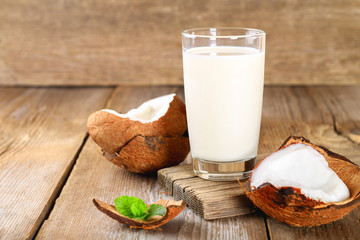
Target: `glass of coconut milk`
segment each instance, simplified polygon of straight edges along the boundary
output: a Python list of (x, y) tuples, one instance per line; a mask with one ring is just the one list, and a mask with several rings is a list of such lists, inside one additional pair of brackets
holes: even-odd
[(265, 46), (265, 32), (261, 30), (245, 28), (198, 28), (186, 30), (182, 34), (184, 83), (187, 118), (191, 152), (193, 160), (194, 172), (200, 177), (211, 180), (224, 181), (234, 180), (248, 177), (255, 164), (255, 158), (257, 154), (261, 119), (264, 78)]

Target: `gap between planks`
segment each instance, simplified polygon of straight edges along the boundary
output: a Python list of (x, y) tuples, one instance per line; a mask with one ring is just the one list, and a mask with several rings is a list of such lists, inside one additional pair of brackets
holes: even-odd
[[(38, 225), (36, 229), (33, 229), (30, 233), (26, 238), (27, 239), (35, 239), (39, 231), (43, 224), (49, 217), (55, 205), (56, 201), (61, 194), (62, 191), (71, 173), (84, 146), (90, 134), (86, 134), (82, 142), (82, 143), (77, 151), (69, 165), (64, 174), (59, 181), (55, 189), (59, 189), (57, 191), (55, 190), (50, 198), (49, 203), (50, 206), (48, 210), (45, 207), (42, 214), (41, 215), (45, 214), (44, 215), (44, 217), (40, 224)], [(34, 235), (32, 236), (31, 237), (31, 232), (33, 232), (35, 231)], [(36, 226), (33, 227), (35, 228)]]
[(333, 124), (334, 132), (338, 135), (343, 137), (350, 141), (351, 143), (356, 144), (360, 144), (360, 128), (357, 128), (352, 131), (345, 133), (337, 128), (337, 121), (335, 116), (332, 112), (331, 114), (333, 122)]
[[(42, 213), (39, 215), (42, 216), (43, 214), (44, 218), (40, 221), (42, 222), (37, 226), (33, 225), (35, 229), (32, 229), (26, 238), (27, 239), (36, 239), (38, 233), (44, 223), (48, 219), (51, 214), (53, 210), (57, 200), (61, 194), (63, 189), (67, 182), (70, 176), (85, 145), (89, 137), (89, 133), (86, 133), (79, 148), (75, 154), (73, 158), (61, 179), (59, 180), (58, 185), (54, 188), (59, 190), (55, 191), (54, 191), (51, 197), (48, 205), (50, 205), (49, 209), (44, 208)], [(110, 106), (117, 88), (115, 87), (114, 86), (110, 93), (103, 106), (103, 108), (107, 108)], [(32, 233), (35, 232), (32, 236), (31, 232)]]
[[(87, 88), (75, 89), (61, 88), (57, 89), (39, 88), (0, 88), (1, 92), (0, 105), (0, 133), (0, 148), (2, 153), (0, 164), (1, 191), (0, 228), (1, 235), (5, 238), (32, 238), (48, 213), (60, 187), (65, 178), (86, 135), (86, 119), (89, 114), (101, 107), (106, 101), (111, 91), (111, 88)], [(23, 209), (23, 202), (28, 202), (27, 207)]]

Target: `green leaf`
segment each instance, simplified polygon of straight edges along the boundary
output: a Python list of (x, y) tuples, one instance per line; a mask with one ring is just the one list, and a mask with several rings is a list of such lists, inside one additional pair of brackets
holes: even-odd
[(166, 213), (166, 208), (163, 206), (159, 204), (151, 204), (148, 209), (147, 215), (146, 215), (144, 219), (147, 221), (150, 218), (156, 215), (164, 216)]
[(126, 196), (122, 196), (120, 197), (119, 197), (114, 200), (115, 206), (119, 213), (130, 218), (143, 219), (147, 215), (146, 210), (147, 212), (147, 207), (145, 203), (140, 199), (135, 197)]
[(131, 210), (133, 215), (135, 219), (144, 219), (144, 218), (146, 215), (147, 207), (145, 203), (140, 199), (139, 199), (140, 201), (133, 202), (133, 204), (131, 206)]

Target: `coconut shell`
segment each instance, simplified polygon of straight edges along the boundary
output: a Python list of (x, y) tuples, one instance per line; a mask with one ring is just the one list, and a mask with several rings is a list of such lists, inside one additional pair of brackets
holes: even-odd
[(300, 143), (308, 145), (312, 147), (324, 156), (330, 167), (340, 178), (350, 190), (350, 198), (342, 202), (326, 203), (310, 199), (300, 193), (300, 189), (289, 187), (283, 187), (279, 189), (269, 183), (265, 183), (257, 188), (251, 188), (251, 176), (245, 185), (246, 196), (258, 207), (269, 216), (293, 226), (304, 227), (311, 227), (329, 223), (342, 218), (347, 214), (360, 205), (360, 167), (343, 156), (332, 152), (324, 147), (315, 145), (305, 138), (301, 137), (290, 136), (283, 144), (279, 150), (287, 147), (292, 144)]
[(156, 216), (149, 219), (150, 221), (139, 220), (130, 218), (120, 214), (114, 206), (93, 198), (94, 205), (102, 212), (121, 223), (127, 225), (131, 228), (153, 229), (157, 229), (177, 216), (181, 211), (185, 209), (186, 203), (182, 200), (178, 201), (168, 200), (161, 199), (154, 204), (159, 204), (164, 206), (167, 210), (165, 216)]
[(179, 97), (175, 95), (172, 101), (170, 102), (168, 110), (164, 115), (157, 120), (152, 122), (144, 123), (121, 117), (105, 111), (98, 111), (90, 115), (88, 119), (87, 126), (89, 134), (91, 137), (105, 152), (112, 153), (118, 152), (121, 148), (137, 135), (148, 136), (182, 136), (187, 129), (186, 114), (185, 105)]
[(190, 150), (188, 137), (180, 136), (172, 136), (168, 137), (158, 136), (146, 136), (138, 135), (130, 141), (116, 154), (111, 154), (103, 151), (105, 157), (113, 163), (127, 170), (132, 172), (146, 174), (153, 173), (160, 169), (171, 166), (177, 165), (185, 159)]

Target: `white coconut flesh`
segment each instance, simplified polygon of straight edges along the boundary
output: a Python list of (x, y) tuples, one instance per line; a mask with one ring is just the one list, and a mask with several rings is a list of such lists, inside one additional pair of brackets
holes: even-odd
[(137, 108), (131, 110), (125, 114), (121, 114), (113, 110), (107, 109), (105, 109), (101, 110), (115, 115), (124, 118), (129, 118), (129, 119), (134, 121), (138, 121), (142, 123), (147, 123), (151, 122), (156, 121), (160, 118), (165, 115), (168, 110), (168, 109), (176, 94), (171, 94), (159, 97), (158, 97), (145, 102)]
[(326, 203), (343, 201), (349, 198), (350, 194), (349, 190), (342, 180), (337, 175), (333, 170), (329, 168), (328, 164), (323, 155), (310, 146), (299, 143), (297, 144), (293, 144), (272, 154), (263, 160), (255, 170), (253, 171), (251, 179), (251, 187), (258, 187), (265, 183), (270, 183), (277, 188), (286, 187), (299, 188), (302, 194), (311, 199)]

